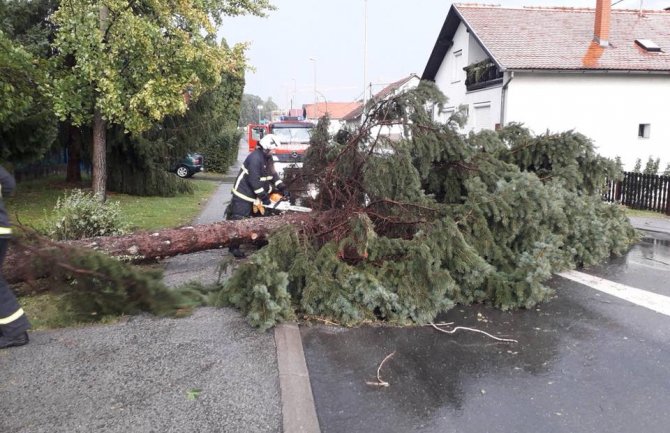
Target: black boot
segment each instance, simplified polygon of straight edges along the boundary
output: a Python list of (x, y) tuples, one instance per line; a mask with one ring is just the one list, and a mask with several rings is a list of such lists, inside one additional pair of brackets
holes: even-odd
[(24, 331), (24, 332), (18, 335), (13, 337), (9, 337), (4, 335), (0, 336), (0, 349), (12, 347), (26, 345), (29, 341), (28, 333)]
[(229, 246), (229, 251), (235, 258), (240, 259), (246, 258), (246, 254), (238, 247), (240, 246), (231, 246), (230, 248)]

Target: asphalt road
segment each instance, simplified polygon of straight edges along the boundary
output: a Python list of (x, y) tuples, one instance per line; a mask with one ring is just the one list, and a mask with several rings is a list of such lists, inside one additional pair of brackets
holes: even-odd
[[(366, 327), (352, 329), (323, 326), (300, 326), (308, 371), (296, 368), (301, 341), (284, 342), (294, 349), (283, 353), (273, 332), (261, 333), (250, 327), (236, 310), (201, 308), (185, 319), (160, 319), (149, 316), (135, 316), (117, 324), (32, 332), (30, 345), (0, 352), (0, 432), (292, 432), (502, 432), (667, 432), (670, 424), (670, 335), (669, 316), (557, 275), (551, 282), (557, 297), (533, 310), (504, 312), (480, 306), (453, 309), (442, 320), (519, 341), (501, 343), (477, 332), (459, 331), (451, 336), (429, 327), (402, 328)], [(584, 272), (667, 298), (670, 292), (670, 222), (660, 226), (656, 221), (635, 221), (649, 230), (645, 239), (624, 257)], [(217, 279), (216, 267), (228, 252), (223, 248), (166, 260), (166, 282), (174, 286), (193, 279), (207, 283)], [(231, 185), (223, 183), (195, 224), (221, 220)], [(298, 383), (311, 384), (319, 425), (304, 423), (306, 407), (286, 405), (294, 401), (313, 404)], [(278, 351), (283, 363), (290, 365), (286, 374), (278, 364)], [(378, 373), (390, 386), (376, 386)], [(293, 424), (286, 424), (287, 412), (295, 415)], [(285, 386), (285, 379), (292, 376), (298, 380)], [(291, 388), (301, 394), (288, 398)]]
[[(668, 432), (670, 422), (670, 317), (558, 276), (550, 282), (557, 292), (554, 299), (531, 310), (503, 312), (482, 306), (453, 309), (441, 320), (485, 331), (496, 336), (517, 339), (518, 343), (498, 342), (482, 334), (463, 330), (451, 335), (427, 327), (407, 328), (369, 327), (347, 329), (325, 326), (302, 327), (302, 337), (320, 424), (322, 432), (546, 432)], [(625, 257), (586, 272), (620, 282), (639, 285), (659, 293), (667, 293), (670, 276), (669, 247), (664, 234), (649, 232), (647, 238)], [(376, 386), (378, 368), (381, 377), (389, 386)]]

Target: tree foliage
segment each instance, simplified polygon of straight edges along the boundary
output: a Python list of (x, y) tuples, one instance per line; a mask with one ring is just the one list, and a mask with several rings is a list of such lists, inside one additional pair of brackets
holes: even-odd
[(660, 158), (655, 159), (650, 156), (648, 159), (644, 169), (643, 174), (656, 175), (657, 175), (659, 170), (660, 164)]
[(186, 287), (178, 289), (169, 289), (162, 283), (162, 271), (137, 267), (87, 248), (74, 248), (61, 243), (55, 243), (21, 226), (13, 240), (13, 247), (23, 254), (30, 255), (32, 276), (48, 275), (47, 279), (36, 281), (28, 281), (32, 284), (48, 286), (51, 293), (63, 294), (64, 307), (77, 322), (93, 322), (112, 315), (136, 314), (144, 311), (159, 315), (178, 315), (191, 307), (203, 304), (206, 300), (201, 293)]
[[(306, 181), (315, 184), (319, 193), (311, 205), (317, 212), (311, 224), (298, 227), (288, 227), (271, 237), (268, 244), (243, 264), (221, 288), (217, 303), (239, 306), (253, 324), (265, 328), (298, 314), (325, 316), (345, 324), (378, 319), (399, 323), (426, 323), (455, 305), (485, 301), (503, 309), (530, 307), (549, 298), (553, 291), (544, 283), (554, 272), (579, 266), (589, 266), (626, 251), (637, 236), (622, 211), (614, 205), (603, 203), (598, 194), (607, 177), (617, 176), (617, 164), (594, 153), (592, 142), (578, 132), (568, 132), (533, 136), (520, 125), (511, 125), (501, 130), (466, 135), (458, 134), (456, 115), (445, 124), (434, 123), (426, 107), (443, 104), (444, 98), (434, 86), (424, 83), (417, 89), (372, 105), (363, 126), (335, 142), (327, 136), (327, 124), (322, 119), (314, 135), (305, 165)], [(402, 127), (406, 138), (398, 141), (377, 134), (380, 125)]]
[(197, 151), (205, 156), (206, 170), (224, 172), (236, 160), (240, 134), (237, 130), (236, 125), (239, 114), (240, 101), (244, 85), (244, 72), (241, 67), (235, 70), (225, 72), (219, 84), (213, 89), (206, 92), (190, 104), (186, 114), (166, 116), (161, 122), (157, 122), (150, 130), (139, 133), (125, 134), (120, 127), (113, 128), (109, 135), (110, 149), (109, 165), (116, 168), (109, 173), (106, 186), (112, 191), (136, 195), (173, 196), (180, 193), (193, 192), (190, 184), (167, 171), (188, 153)]
[(261, 106), (260, 113), (260, 119), (270, 119), (272, 111), (277, 110), (278, 107), (271, 97), (264, 101), (261, 97), (249, 94), (243, 94), (240, 111), (239, 124), (241, 126), (245, 126), (249, 124), (255, 124), (259, 122), (259, 111), (258, 107)]
[(30, 161), (41, 157), (53, 142), (56, 135), (56, 119), (51, 110), (51, 106), (38, 89), (46, 80), (44, 60), (48, 52), (48, 27), (43, 19), (52, 7), (52, 2), (47, 0), (30, 2), (0, 0), (0, 87), (3, 96), (0, 101), (0, 159), (16, 162)]
[[(98, 108), (110, 123), (123, 125), (127, 130), (136, 132), (145, 130), (168, 114), (184, 113), (187, 107), (182, 94), (189, 90), (194, 98), (219, 83), (222, 72), (239, 69), (244, 63), (244, 45), (240, 44), (230, 49), (215, 42), (216, 25), (220, 24), (222, 15), (237, 15), (248, 13), (262, 15), (270, 5), (264, 0), (193, 2), (131, 2), (124, 0), (65, 0), (52, 19), (58, 30), (53, 46), (58, 54), (54, 59), (53, 80), (47, 88), (56, 105), (56, 111), (62, 118), (71, 117), (76, 124), (91, 124), (94, 108)], [(101, 10), (107, 8), (108, 14), (102, 25)]]
[(43, 88), (53, 101), (55, 113), (62, 119), (70, 119), (74, 125), (91, 125), (93, 137), (92, 162), (93, 171), (92, 184), (94, 192), (104, 201), (107, 180), (106, 153), (107, 148), (105, 131), (109, 125), (119, 125), (126, 131), (137, 133), (145, 131), (168, 115), (183, 114), (187, 107), (187, 93), (194, 99), (219, 84), (223, 72), (243, 69), (245, 44), (238, 44), (230, 49), (224, 44), (216, 43), (216, 31), (223, 15), (231, 16), (245, 14), (263, 15), (271, 7), (267, 0), (218, 0), (203, 2), (170, 2), (111, 0), (64, 0), (51, 18), (57, 30), (53, 44), (56, 54), (52, 59), (51, 76)]

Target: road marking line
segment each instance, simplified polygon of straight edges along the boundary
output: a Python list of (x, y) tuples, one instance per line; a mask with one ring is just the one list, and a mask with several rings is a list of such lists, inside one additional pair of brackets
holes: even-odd
[(593, 288), (600, 291), (644, 307), (665, 315), (670, 316), (670, 297), (647, 291), (611, 281), (598, 277), (572, 270), (556, 274), (562, 277)]

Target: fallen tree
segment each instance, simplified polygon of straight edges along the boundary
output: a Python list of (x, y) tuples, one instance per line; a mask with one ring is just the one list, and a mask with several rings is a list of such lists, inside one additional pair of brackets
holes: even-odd
[(298, 227), (305, 225), (310, 218), (309, 214), (287, 214), (278, 216), (234, 221), (225, 221), (209, 224), (166, 229), (150, 232), (137, 232), (122, 236), (110, 236), (90, 238), (57, 243), (42, 238), (39, 242), (35, 241), (37, 237), (33, 234), (33, 242), (19, 241), (12, 245), (5, 260), (4, 277), (9, 283), (16, 283), (46, 276), (56, 267), (66, 267), (73, 271), (75, 267), (67, 260), (71, 255), (70, 251), (80, 249), (84, 255), (87, 249), (100, 252), (127, 262), (138, 263), (205, 250), (226, 247), (232, 240), (246, 243), (261, 242), (280, 227), (288, 224)]
[[(637, 236), (621, 208), (601, 202), (601, 189), (607, 177), (616, 177), (619, 170), (614, 161), (598, 156), (588, 138), (574, 131), (536, 135), (514, 123), (500, 130), (466, 134), (458, 132), (465, 119), (458, 111), (445, 122), (433, 122), (432, 113), (441, 111), (446, 98), (430, 83), (422, 83), (417, 89), (369, 104), (364, 122), (357, 130), (339, 132), (333, 139), (328, 134), (327, 118), (320, 122), (313, 136), (303, 169), (303, 184), (314, 184), (319, 194), (310, 206), (317, 211), (312, 224), (298, 228), (287, 226), (270, 236), (269, 243), (221, 285), (216, 304), (237, 306), (254, 325), (265, 328), (298, 315), (319, 316), (344, 325), (373, 320), (426, 324), (457, 304), (488, 303), (502, 309), (529, 308), (552, 297), (553, 291), (546, 283), (556, 271), (599, 263), (614, 255), (624, 254)], [(402, 140), (379, 131), (404, 131)]]
[[(77, 302), (87, 301), (80, 311), (111, 312), (142, 310), (161, 311), (177, 305), (209, 303), (236, 306), (255, 325), (263, 329), (298, 315), (321, 316), (346, 325), (372, 320), (426, 324), (457, 304), (485, 302), (502, 309), (527, 308), (549, 299), (553, 292), (546, 282), (557, 271), (596, 264), (626, 251), (637, 237), (622, 209), (601, 201), (601, 188), (620, 171), (614, 162), (596, 154), (590, 139), (573, 131), (535, 136), (520, 125), (509, 125), (501, 130), (464, 135), (458, 131), (464, 119), (458, 111), (445, 124), (432, 121), (433, 108), (441, 110), (445, 99), (433, 85), (424, 83), (415, 90), (370, 103), (365, 121), (358, 129), (329, 136), (327, 118), (320, 121), (312, 138), (299, 183), (315, 185), (319, 195), (307, 205), (315, 210), (311, 214), (233, 222), (134, 235), (125, 238), (85, 240), (65, 245), (41, 245), (28, 256), (32, 268), (40, 268), (35, 251), (56, 250), (52, 255)], [(130, 259), (156, 257), (224, 246), (233, 239), (267, 240), (267, 245), (238, 266), (228, 279), (206, 293), (167, 293), (156, 275), (149, 276), (95, 250)], [(402, 129), (404, 138), (398, 140), (379, 133), (380, 129)]]

